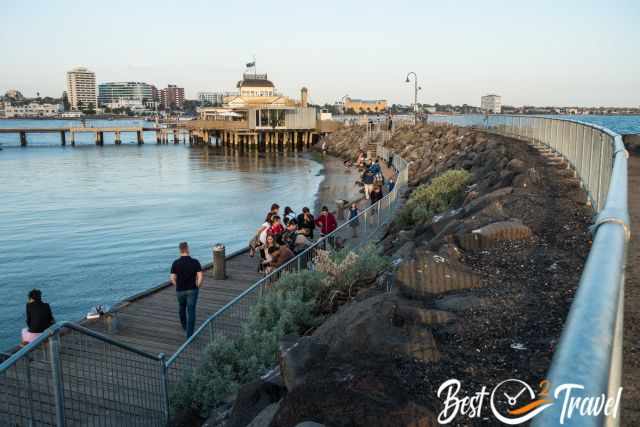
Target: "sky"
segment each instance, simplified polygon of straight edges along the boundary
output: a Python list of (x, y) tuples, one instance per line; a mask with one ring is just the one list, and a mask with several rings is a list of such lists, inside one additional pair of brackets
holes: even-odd
[(332, 103), (343, 96), (370, 99), (386, 99), (391, 103), (412, 104), (414, 86), (405, 82), (408, 71), (416, 72), (421, 87), (418, 102), (427, 103), (479, 105), (482, 94), (499, 93), (506, 105), (640, 106), (640, 4), (639, 0), (577, 1), (570, 0), (504, 1), (485, 0), (303, 1), (223, 1), (101, 0), (16, 1), (0, 0), (2, 23), (0, 27), (0, 93), (18, 88), (25, 96), (60, 96), (65, 87), (65, 71), (80, 65), (95, 71), (98, 83), (112, 81), (145, 81), (161, 88), (173, 83), (185, 88), (187, 99), (195, 98), (198, 91), (233, 91), (246, 65), (255, 55), (258, 73), (266, 72), (281, 93), (298, 98), (301, 86), (308, 86), (312, 103)]

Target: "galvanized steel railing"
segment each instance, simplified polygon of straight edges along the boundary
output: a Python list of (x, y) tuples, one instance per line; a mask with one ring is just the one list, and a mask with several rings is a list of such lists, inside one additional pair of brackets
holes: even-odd
[[(581, 384), (585, 390), (573, 392), (577, 396), (599, 396), (603, 393), (610, 397), (616, 397), (621, 384), (625, 265), (630, 234), (627, 198), (627, 154), (620, 135), (602, 127), (577, 121), (544, 117), (491, 115), (466, 124), (485, 127), (490, 131), (548, 147), (566, 160), (579, 178), (597, 215), (592, 230), (594, 234), (593, 243), (557, 349), (554, 355), (548, 378), (553, 387), (563, 384)], [(589, 426), (618, 425), (620, 417), (582, 417), (574, 412), (573, 418), (563, 420), (565, 426)], [(536, 426), (558, 426), (563, 406), (559, 401), (533, 420)], [(449, 121), (445, 116), (430, 116), (429, 121)]]
[(0, 425), (5, 426), (121, 426), (146, 426), (153, 427), (164, 425), (168, 417), (168, 394), (164, 356), (145, 352), (91, 330), (69, 322), (61, 322), (53, 326), (27, 346), (11, 356), (0, 365)]
[(206, 347), (217, 335), (232, 336), (240, 332), (242, 322), (248, 319), (250, 307), (284, 274), (313, 268), (313, 260), (318, 250), (334, 246), (358, 247), (370, 241), (391, 218), (398, 201), (399, 192), (407, 186), (409, 168), (403, 159), (393, 156), (379, 144), (378, 156), (390, 162), (397, 174), (396, 187), (380, 201), (364, 210), (357, 217), (340, 225), (335, 231), (322, 238), (287, 263), (254, 284), (206, 320), (188, 340), (166, 362), (163, 354), (154, 355), (70, 322), (58, 323), (15, 354), (4, 356), (0, 365), (0, 391), (3, 395), (0, 405), (0, 425), (23, 426), (44, 425), (59, 426), (92, 425), (105, 426), (161, 426), (169, 420), (169, 389), (200, 364)]
[(183, 375), (187, 374), (201, 363), (207, 345), (213, 341), (216, 336), (234, 336), (241, 331), (241, 323), (248, 319), (250, 308), (265, 292), (269, 292), (273, 283), (280, 279), (283, 274), (305, 270), (313, 268), (313, 261), (318, 250), (324, 250), (331, 246), (358, 247), (369, 241), (376, 236), (381, 228), (390, 221), (398, 201), (399, 192), (406, 187), (408, 180), (408, 170), (407, 163), (397, 156), (393, 157), (388, 150), (379, 145), (377, 154), (381, 158), (391, 162), (391, 166), (398, 172), (395, 187), (382, 200), (360, 212), (357, 217), (340, 225), (335, 231), (321, 238), (288, 262), (254, 284), (206, 320), (186, 342), (167, 361), (169, 383), (170, 387), (177, 383)]

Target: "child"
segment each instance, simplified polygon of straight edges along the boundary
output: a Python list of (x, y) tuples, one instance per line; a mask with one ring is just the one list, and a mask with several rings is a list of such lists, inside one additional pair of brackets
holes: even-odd
[(272, 220), (272, 224), (269, 230), (269, 234), (274, 236), (275, 240), (280, 244), (281, 244), (281, 236), (282, 234), (285, 230), (284, 226), (281, 221), (281, 219), (278, 215), (274, 215)]

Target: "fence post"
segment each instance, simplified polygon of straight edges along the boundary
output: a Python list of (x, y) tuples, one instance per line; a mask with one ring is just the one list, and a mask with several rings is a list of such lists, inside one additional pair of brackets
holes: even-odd
[(364, 212), (364, 228), (363, 233), (366, 237), (367, 229), (367, 225), (368, 219), (367, 215), (368, 211), (366, 209)]
[(33, 403), (34, 402), (33, 395), (33, 391), (31, 375), (31, 369), (30, 365), (31, 359), (27, 357), (26, 366), (26, 371), (28, 387), (27, 395), (29, 410), (29, 427), (35, 426), (35, 421)]
[(300, 272), (301, 270), (301, 258), (299, 255), (297, 258), (297, 272)]
[(62, 373), (62, 369), (60, 361), (60, 339), (58, 334), (54, 333), (49, 339), (49, 345), (50, 359), (52, 371), (53, 389), (56, 412), (56, 423), (58, 427), (64, 427), (65, 423), (64, 406), (64, 389)]
[(596, 212), (599, 213), (602, 208), (602, 196), (601, 198), (603, 174), (602, 172), (603, 168), (604, 154), (604, 146), (605, 144), (603, 136), (605, 136), (600, 132), (600, 150), (598, 174), (598, 186), (597, 195)]
[(168, 388), (167, 367), (165, 361), (165, 357), (164, 353), (160, 353), (159, 358), (160, 367), (161, 395), (163, 400), (162, 405), (162, 410), (165, 422), (167, 425), (169, 421), (169, 395)]

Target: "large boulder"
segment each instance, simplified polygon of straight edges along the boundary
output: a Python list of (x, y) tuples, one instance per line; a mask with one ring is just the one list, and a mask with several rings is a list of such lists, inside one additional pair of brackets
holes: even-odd
[(322, 344), (310, 337), (304, 337), (300, 338), (292, 345), (290, 345), (290, 339), (287, 337), (280, 342), (280, 350), (279, 359), (280, 369), (285, 386), (289, 392), (293, 391), (296, 387), (304, 382), (306, 373), (314, 364), (322, 362), (326, 355), (329, 349), (328, 345)]
[(301, 422), (311, 420), (331, 427), (429, 427), (438, 425), (434, 414), (424, 403), (416, 401), (416, 397), (409, 390), (389, 358), (379, 358), (372, 354), (355, 356), (346, 352), (348, 359), (336, 358), (327, 358), (322, 365), (317, 365), (307, 373), (307, 380), (284, 398), (277, 413), (273, 419), (271, 427), (295, 427)]
[(358, 302), (343, 306), (338, 313), (327, 320), (315, 333), (313, 339), (319, 344), (328, 346), (327, 357), (337, 357), (347, 354), (379, 355), (388, 357), (394, 355), (430, 362), (438, 361), (440, 357), (431, 328), (455, 320), (450, 313), (424, 308), (420, 303), (403, 298), (394, 293), (384, 293)]
[(271, 382), (267, 382), (259, 380), (254, 382), (243, 385), (239, 390), (236, 397), (230, 417), (226, 424), (226, 427), (242, 427), (246, 426), (264, 409), (268, 406), (280, 400), (286, 392), (286, 389)]
[(423, 248), (415, 250), (415, 259), (409, 260), (401, 264), (396, 275), (396, 283), (402, 295), (412, 298), (427, 300), (431, 300), (435, 295), (456, 290), (477, 288), (481, 285), (480, 281), (481, 277), (462, 265), (447, 258)]
[(498, 242), (505, 241), (522, 240), (530, 238), (532, 235), (531, 229), (525, 225), (519, 220), (510, 220), (506, 221), (498, 221), (467, 233), (457, 236), (459, 246), (466, 250), (479, 250), (494, 247)]
[[(277, 402), (271, 404), (267, 406), (255, 416), (251, 422), (246, 427), (269, 427), (271, 424), (273, 419), (279, 408), (280, 404), (281, 403)], [(227, 427), (227, 425), (224, 426)]]
[(468, 201), (464, 206), (464, 211), (467, 215), (478, 211), (484, 208), (484, 207), (509, 195), (513, 192), (513, 187), (504, 187), (484, 195), (480, 196)]

